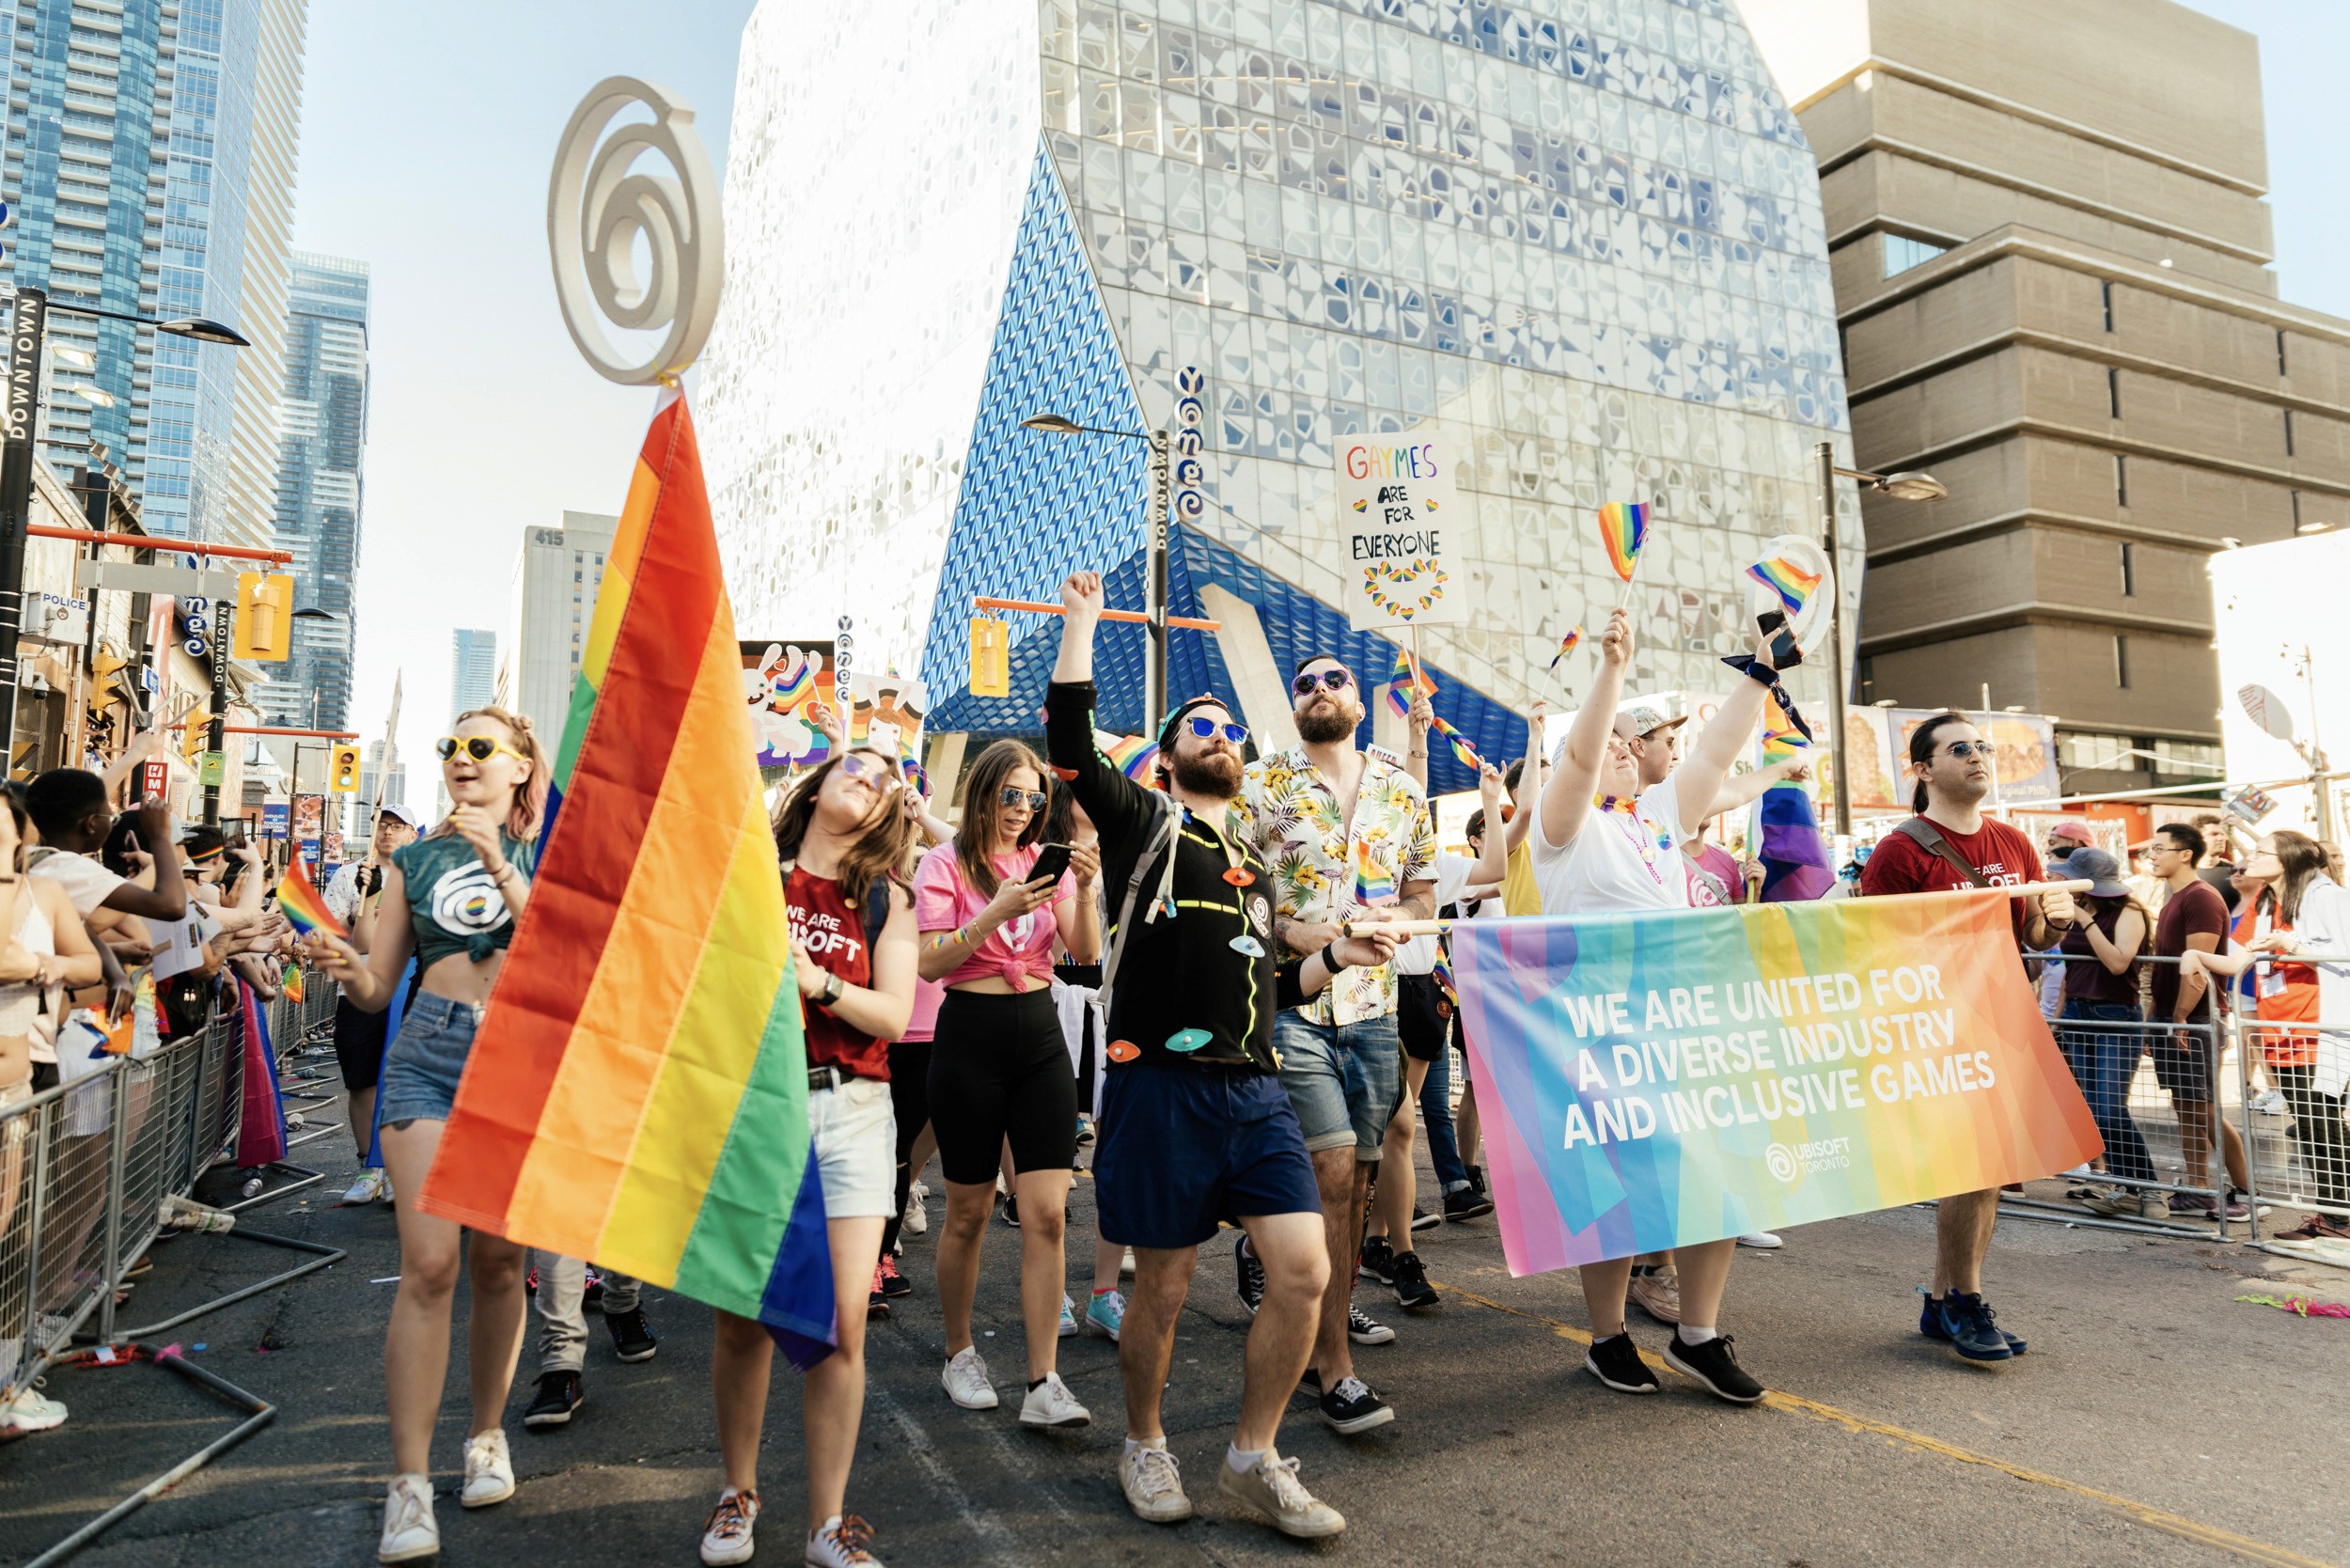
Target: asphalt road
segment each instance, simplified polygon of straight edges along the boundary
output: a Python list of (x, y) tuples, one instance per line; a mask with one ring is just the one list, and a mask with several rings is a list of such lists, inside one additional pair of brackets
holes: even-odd
[[(2350, 1324), (2232, 1302), (2248, 1288), (2350, 1294), (2350, 1276), (2240, 1248), (2002, 1218), (1989, 1278), (2004, 1325), (2030, 1337), (2029, 1355), (1999, 1368), (1972, 1367), (1916, 1335), (1916, 1287), (1930, 1263), (1931, 1214), (1906, 1209), (1792, 1231), (1783, 1252), (1740, 1254), (1727, 1315), (1747, 1365), (1778, 1393), (1760, 1408), (1730, 1408), (1667, 1372), (1661, 1398), (1620, 1397), (1579, 1372), (1585, 1311), (1572, 1274), (1512, 1280), (1490, 1221), (1438, 1228), (1419, 1240), (1444, 1305), (1411, 1316), (1369, 1284), (1356, 1299), (1400, 1331), (1393, 1345), (1358, 1350), (1357, 1364), (1399, 1410), (1394, 1424), (1353, 1440), (1327, 1433), (1301, 1396), (1282, 1433), (1308, 1485), (1349, 1516), (1348, 1532), (1320, 1546), (1288, 1542), (1223, 1503), (1212, 1482), (1235, 1412), (1246, 1316), (1234, 1294), (1229, 1247), (1208, 1249), (1181, 1328), (1166, 1417), (1199, 1516), (1176, 1528), (1146, 1526), (1124, 1510), (1114, 1475), (1122, 1427), (1114, 1345), (1093, 1336), (1063, 1342), (1060, 1367), (1097, 1421), (1077, 1437), (1045, 1437), (1018, 1428), (1017, 1235), (991, 1225), (978, 1312), (1005, 1407), (983, 1415), (955, 1409), (937, 1384), (944, 1340), (930, 1285), (931, 1237), (908, 1240), (916, 1294), (871, 1334), (871, 1388), (850, 1504), (877, 1524), (879, 1554), (891, 1564), (1282, 1564), (1316, 1558), (1370, 1565), (1684, 1562), (1753, 1565), (2307, 1563), (2350, 1561), (2339, 1509)], [(295, 1151), (328, 1179), (249, 1216), (249, 1226), (347, 1247), (349, 1261), (172, 1332), (198, 1363), (277, 1405), (274, 1423), (76, 1557), (93, 1568), (285, 1568), (372, 1563), (387, 1464), (379, 1347), (399, 1266), (390, 1210), (331, 1208), (354, 1164), (339, 1133)], [(505, 1506), (466, 1514), (452, 1497), (464, 1422), (462, 1339), (436, 1450), (446, 1564), (688, 1564), (720, 1475), (708, 1400), (708, 1313), (686, 1300), (650, 1291), (659, 1356), (623, 1368), (597, 1329), (581, 1415), (556, 1435), (527, 1435), (518, 1421), (537, 1363), (527, 1346), (509, 1423), (521, 1489)], [(0, 1560), (23, 1561), (231, 1427), (228, 1410), (165, 1372), (139, 1366), (53, 1373), (48, 1389), (73, 1412), (66, 1427), (0, 1448)], [(232, 1236), (170, 1240), (127, 1309), (131, 1323), (153, 1321), (287, 1266), (290, 1255)], [(801, 1520), (796, 1392), (780, 1372), (768, 1426), (760, 1562), (796, 1563)], [(1073, 1201), (1072, 1260), (1089, 1256), (1092, 1192), (1081, 1178)], [(1635, 1328), (1653, 1351), (1668, 1330)]]

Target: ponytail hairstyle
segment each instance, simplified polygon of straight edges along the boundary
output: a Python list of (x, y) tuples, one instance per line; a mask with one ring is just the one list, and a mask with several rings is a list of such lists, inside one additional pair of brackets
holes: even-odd
[[(880, 792), (873, 808), (857, 828), (854, 839), (840, 855), (838, 879), (843, 895), (853, 906), (861, 907), (875, 883), (886, 881), (905, 885), (909, 848), (916, 837), (916, 823), (907, 813), (901, 792)], [(836, 752), (798, 782), (782, 799), (773, 822), (779, 861), (796, 861), (814, 816), (821, 789), (846, 753)], [(899, 760), (875, 747), (857, 746), (855, 753), (880, 761), (897, 775)]]
[[(1941, 729), (1952, 724), (1971, 724), (1972, 720), (1956, 712), (1946, 712), (1921, 723), (1910, 735), (1907, 746), (1907, 758), (1913, 768), (1930, 765), (1937, 745), (1936, 736)], [(1912, 798), (1913, 814), (1923, 815), (1929, 806), (1929, 789), (1923, 778), (1915, 783)]]
[[(529, 765), (528, 776), (514, 790), (511, 806), (502, 828), (508, 837), (526, 842), (536, 839), (542, 821), (551, 783), (549, 760), (535, 733), (528, 717), (491, 704), (460, 713), (452, 729), (477, 716), (494, 720), (508, 730), (513, 746)], [(446, 818), (425, 837), (439, 838), (455, 832)]]
[(2295, 831), (2280, 830), (2271, 835), (2274, 852), (2283, 871), (2276, 886), (2279, 917), (2286, 926), (2297, 926), (2302, 901), (2311, 883), (2327, 873), (2325, 851), (2315, 839)]
[[(1033, 772), (1048, 794), (1059, 786), (1057, 776), (1026, 744), (1010, 739), (994, 742), (978, 758), (965, 778), (963, 815), (954, 839), (957, 861), (965, 885), (986, 900), (994, 898), (1000, 882), (993, 862), (1000, 810), (998, 797), (1007, 779), (1014, 771), (1025, 768)], [(1050, 804), (1045, 810), (1033, 812), (1015, 847), (1025, 848), (1043, 840)]]

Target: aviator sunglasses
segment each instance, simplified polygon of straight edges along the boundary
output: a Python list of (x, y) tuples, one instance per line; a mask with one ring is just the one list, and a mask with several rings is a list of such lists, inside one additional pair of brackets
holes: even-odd
[(1353, 684), (1353, 675), (1341, 666), (1315, 674), (1310, 672), (1300, 673), (1292, 680), (1292, 690), (1296, 698), (1305, 698), (1313, 695), (1318, 686), (1333, 693)]
[(440, 759), (446, 761), (453, 759), (461, 750), (476, 763), (485, 763), (500, 752), (525, 763), (529, 760), (512, 746), (487, 736), (458, 737), (445, 736), (435, 743), (435, 751)]
[(1024, 791), (1014, 786), (1006, 785), (998, 793), (999, 808), (1010, 809), (1025, 807), (1032, 812), (1042, 812), (1048, 804), (1049, 796), (1042, 792)]

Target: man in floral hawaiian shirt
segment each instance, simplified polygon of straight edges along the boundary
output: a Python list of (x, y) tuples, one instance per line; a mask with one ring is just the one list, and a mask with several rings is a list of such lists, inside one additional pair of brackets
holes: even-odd
[[(1320, 655), (1301, 662), (1292, 682), (1292, 713), (1302, 745), (1261, 758), (1245, 774), (1242, 800), (1245, 826), (1276, 881), (1276, 939), (1299, 954), (1316, 952), (1340, 936), (1343, 919), (1432, 918), (1435, 838), (1423, 790), (1393, 756), (1352, 745), (1366, 709), (1356, 680), (1341, 660)], [(1343, 1435), (1390, 1422), (1393, 1412), (1353, 1372), (1350, 1341), (1379, 1344), (1394, 1333), (1349, 1306), (1362, 1229), (1365, 1196), (1403, 1085), (1396, 1024), (1397, 982), (1391, 966), (1349, 969), (1305, 1006), (1280, 1013), (1273, 1034), (1282, 1080), (1301, 1124), (1322, 1200), (1331, 1271), (1309, 1381), (1318, 1376), (1324, 1419)], [(1253, 1309), (1262, 1272), (1244, 1242), (1236, 1253), (1243, 1298)]]

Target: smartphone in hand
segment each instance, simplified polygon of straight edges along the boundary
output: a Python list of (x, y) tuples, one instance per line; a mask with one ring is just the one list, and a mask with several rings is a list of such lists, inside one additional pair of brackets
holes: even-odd
[(1056, 882), (1069, 870), (1073, 848), (1070, 843), (1048, 843), (1042, 846), (1038, 859), (1023, 880), (1030, 882), (1046, 879)]

